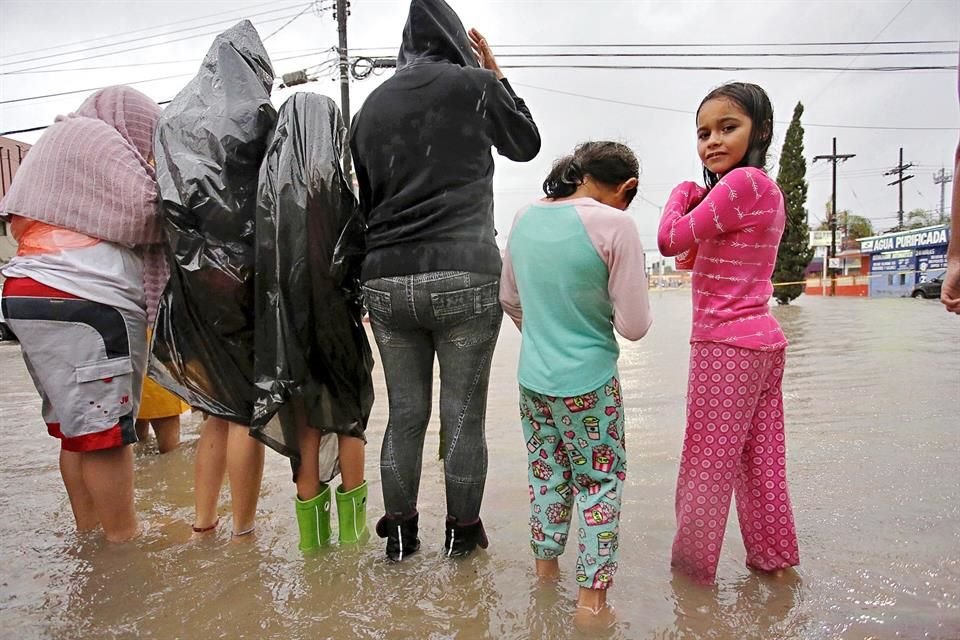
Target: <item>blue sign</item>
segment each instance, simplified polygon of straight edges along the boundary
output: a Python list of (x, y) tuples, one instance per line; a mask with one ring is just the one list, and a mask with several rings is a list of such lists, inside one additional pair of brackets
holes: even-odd
[(918, 269), (921, 273), (920, 281), (927, 281), (926, 276), (933, 277), (939, 277), (943, 273), (934, 273), (940, 271), (945, 271), (947, 267), (947, 259), (945, 249), (940, 247), (934, 248), (917, 250), (916, 253), (918, 261)]
[(942, 245), (946, 245), (949, 240), (948, 226), (938, 226), (919, 230), (902, 232), (869, 238), (860, 239), (861, 252), (867, 254), (901, 250), (917, 249)]
[(902, 257), (893, 257), (875, 256), (871, 262), (871, 273), (902, 272), (912, 271), (914, 267), (914, 261), (912, 256)]

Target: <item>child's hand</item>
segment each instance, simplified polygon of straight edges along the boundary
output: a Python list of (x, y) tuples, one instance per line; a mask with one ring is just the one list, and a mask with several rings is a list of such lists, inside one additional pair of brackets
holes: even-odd
[(941, 300), (948, 311), (960, 315), (960, 260), (951, 260), (948, 264), (948, 269), (943, 279), (941, 290)]
[(695, 183), (691, 183), (694, 191), (688, 203), (688, 212), (700, 204), (709, 192), (707, 189)]
[(681, 202), (685, 203), (684, 212), (687, 213), (700, 203), (708, 191), (694, 182), (690, 181), (686, 181), (679, 184), (674, 188), (669, 199), (673, 200), (675, 196), (680, 196)]
[(468, 34), (471, 44), (480, 66), (485, 69), (493, 71), (496, 75), (497, 79), (503, 79), (504, 75), (498, 65), (490, 47), (485, 38), (480, 32), (471, 27)]

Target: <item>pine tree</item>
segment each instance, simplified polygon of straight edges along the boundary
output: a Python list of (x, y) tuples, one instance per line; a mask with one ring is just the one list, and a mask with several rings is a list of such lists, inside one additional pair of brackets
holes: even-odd
[[(806, 161), (803, 155), (804, 148), (803, 139), (804, 132), (800, 119), (804, 109), (802, 103), (798, 102), (786, 135), (780, 158), (777, 182), (784, 196), (786, 213), (785, 229), (780, 242), (777, 260), (773, 276), (774, 283), (783, 282), (798, 282), (804, 280), (804, 273), (813, 256), (813, 251), (809, 246), (809, 229), (807, 221), (806, 201), (808, 185), (805, 179), (806, 169)], [(775, 287), (774, 296), (780, 304), (787, 304), (802, 293), (803, 289), (802, 283)]]

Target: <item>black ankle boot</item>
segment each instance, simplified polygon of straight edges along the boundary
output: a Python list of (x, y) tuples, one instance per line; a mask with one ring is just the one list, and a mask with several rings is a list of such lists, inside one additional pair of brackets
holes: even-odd
[(444, 554), (448, 557), (464, 557), (473, 552), (477, 546), (483, 549), (487, 548), (489, 544), (481, 519), (477, 519), (474, 523), (466, 525), (459, 524), (454, 516), (448, 516), (446, 521), (445, 532)]
[(386, 550), (387, 557), (394, 561), (400, 561), (419, 550), (420, 546), (420, 541), (418, 537), (418, 522), (419, 514), (415, 512), (412, 516), (400, 517), (383, 516), (378, 522), (375, 529), (378, 536), (387, 539)]

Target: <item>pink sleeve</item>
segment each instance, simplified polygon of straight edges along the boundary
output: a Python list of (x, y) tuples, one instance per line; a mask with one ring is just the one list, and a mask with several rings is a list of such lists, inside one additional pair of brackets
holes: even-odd
[(683, 183), (674, 189), (665, 207), (658, 234), (658, 245), (662, 255), (671, 256), (692, 248), (696, 243), (728, 232), (747, 228), (770, 220), (778, 211), (778, 204), (771, 201), (771, 189), (776, 190), (775, 184), (757, 168), (738, 168), (729, 172), (713, 187), (700, 204), (687, 213), (683, 210), (691, 195), (689, 191), (691, 183)]
[(510, 317), (518, 328), (521, 328), (522, 316), (522, 308), (511, 260), (508, 241), (508, 247), (504, 253), (502, 270), (500, 282), (499, 298), (501, 306), (506, 314)]
[(706, 189), (693, 182), (688, 181), (680, 184), (673, 189), (664, 207), (658, 231), (658, 249), (663, 256), (674, 256), (694, 247), (681, 248), (677, 246), (675, 226), (692, 207), (702, 201), (707, 193)]
[(511, 230), (503, 256), (500, 282), (499, 299), (502, 309), (513, 321), (517, 328), (521, 329), (522, 315), (521, 302), (510, 255), (509, 240), (517, 220), (528, 207), (524, 208), (517, 212), (511, 225)]
[(613, 324), (618, 333), (629, 340), (638, 340), (646, 334), (652, 323), (648, 292), (644, 250), (635, 223), (624, 213), (591, 215), (588, 207), (577, 206), (581, 219), (594, 247), (608, 268), (608, 292), (614, 311)]

